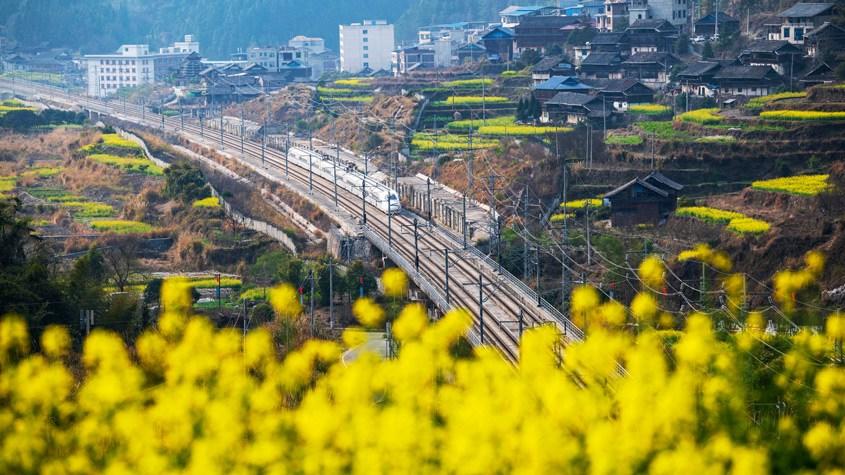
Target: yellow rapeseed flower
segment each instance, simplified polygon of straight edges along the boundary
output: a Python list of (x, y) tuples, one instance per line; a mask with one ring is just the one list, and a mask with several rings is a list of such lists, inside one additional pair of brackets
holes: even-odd
[(67, 329), (64, 327), (52, 325), (47, 328), (42, 335), (41, 339), (42, 343), (42, 352), (50, 358), (60, 358), (66, 356), (70, 348), (71, 342)]
[(638, 268), (638, 273), (644, 284), (650, 289), (659, 290), (663, 287), (665, 279), (665, 268), (661, 259), (655, 255), (650, 255), (641, 262)]
[(297, 291), (292, 285), (284, 283), (276, 286), (269, 290), (269, 300), (276, 313), (281, 316), (287, 318), (295, 318), (302, 312), (302, 308)]
[(400, 268), (393, 267), (385, 270), (382, 274), (381, 279), (385, 295), (389, 297), (399, 298), (403, 297), (407, 294), (408, 284), (408, 279), (405, 273)]
[(368, 297), (364, 297), (356, 300), (353, 306), (353, 313), (360, 323), (366, 327), (373, 328), (380, 326), (384, 319), (384, 310), (372, 299)]

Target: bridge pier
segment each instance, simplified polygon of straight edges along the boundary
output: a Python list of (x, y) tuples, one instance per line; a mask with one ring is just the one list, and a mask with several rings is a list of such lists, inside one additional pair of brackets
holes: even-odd
[(327, 251), (331, 256), (340, 261), (345, 262), (356, 260), (368, 261), (372, 256), (372, 245), (363, 234), (351, 236), (345, 233), (340, 228), (334, 227), (329, 231), (327, 238)]

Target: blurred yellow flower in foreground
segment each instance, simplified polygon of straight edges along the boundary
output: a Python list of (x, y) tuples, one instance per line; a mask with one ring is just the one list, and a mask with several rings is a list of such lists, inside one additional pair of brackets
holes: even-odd
[(299, 300), (299, 296), (296, 288), (289, 284), (281, 284), (269, 290), (269, 300), (272, 307), (278, 315), (288, 318), (293, 318), (299, 315), (302, 311), (302, 307)]
[(394, 297), (398, 298), (406, 295), (408, 288), (408, 279), (405, 273), (400, 268), (387, 268), (382, 274), (381, 278), (384, 290), (384, 294), (389, 297)]

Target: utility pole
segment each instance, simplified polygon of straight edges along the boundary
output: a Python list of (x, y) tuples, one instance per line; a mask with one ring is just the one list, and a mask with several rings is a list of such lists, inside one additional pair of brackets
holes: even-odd
[(445, 283), (446, 303), (449, 304), (450, 302), (450, 298), (449, 275), (449, 254), (450, 250), (445, 248), (444, 252), (445, 256), (445, 274), (444, 272)]
[(388, 219), (388, 246), (391, 250), (392, 248), (392, 215), (393, 213), (388, 209), (387, 217)]
[(485, 329), (484, 322), (483, 290), (483, 273), (479, 271), (478, 276), (478, 284), (479, 288), (478, 299), (479, 312), (480, 334), (480, 340), (481, 344), (484, 344)]
[(313, 267), (310, 272), (310, 294), (309, 298), (310, 314), (310, 333), (312, 337), (315, 335), (315, 328), (314, 305), (314, 272)]
[(180, 96), (179, 100), (180, 116), (180, 127), (181, 131), (184, 131), (184, 113), (182, 99)]
[(313, 193), (313, 176), (312, 155), (309, 150), (308, 156), (309, 158), (309, 193)]
[(362, 192), (361, 196), (362, 200), (362, 206), (363, 224), (365, 225), (367, 224), (366, 201), (366, 178), (362, 178)]
[(432, 218), (432, 209), (431, 186), (431, 181), (430, 177), (427, 177), (427, 183), (426, 181), (427, 189), (427, 208), (429, 225), (433, 225)]
[(224, 142), (224, 132), (223, 127), (224, 129), (223, 107), (222, 102), (219, 106), (220, 110), (220, 117), (219, 121), (220, 131), (220, 143), (221, 149), (225, 149)]
[(418, 221), (415, 217), (413, 221), (414, 229), (414, 259), (415, 271), (419, 272), (419, 264), (418, 241)]
[(522, 194), (522, 210), (523, 240), (523, 279), (528, 279), (528, 255), (527, 220), (527, 187), (524, 187)]
[(587, 265), (591, 265), (592, 261), (592, 254), (590, 238), (591, 228), (589, 216), (590, 208), (590, 204), (588, 200), (585, 207), (585, 233), (586, 241), (587, 261)]
[(540, 307), (542, 306), (542, 300), (540, 279), (541, 275), (541, 265), (539, 257), (539, 246), (535, 246), (536, 271), (536, 284), (537, 302), (537, 306)]
[(244, 116), (244, 110), (243, 101), (240, 104), (240, 148), (241, 158), (243, 158), (244, 152), (245, 129)]
[(205, 108), (204, 108), (199, 111), (199, 120), (200, 132), (201, 138), (204, 138), (204, 126)]
[(329, 295), (330, 293), (329, 302), (329, 317), (330, 329), (334, 328), (333, 302), (333, 263), (332, 258), (333, 257), (329, 256), (329, 261), (328, 265), (329, 269)]
[(467, 200), (466, 193), (464, 193), (462, 202), (463, 206), (462, 218), (463, 244), (463, 249), (466, 250), (467, 248), (467, 231), (468, 233), (467, 224), (467, 215), (466, 217), (467, 209)]
[(285, 177), (288, 178), (288, 160), (290, 145), (290, 137), (289, 126), (290, 125), (286, 124), (285, 133), (285, 156), (284, 154), (285, 160)]

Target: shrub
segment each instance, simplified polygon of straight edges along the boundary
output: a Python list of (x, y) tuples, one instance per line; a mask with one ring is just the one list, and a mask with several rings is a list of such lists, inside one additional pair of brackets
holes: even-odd
[(670, 113), (672, 109), (667, 106), (659, 104), (632, 104), (628, 106), (628, 111), (635, 114), (650, 115), (661, 115), (665, 114)]
[(709, 108), (707, 109), (700, 109), (687, 112), (679, 115), (678, 117), (681, 121), (695, 123), (705, 125), (716, 124), (720, 123), (725, 119), (719, 115), (719, 108)]
[(143, 234), (153, 231), (154, 228), (149, 224), (137, 221), (123, 220), (93, 220), (88, 223), (94, 230), (117, 234)]
[(845, 112), (830, 112), (814, 111), (792, 110), (776, 110), (772, 111), (765, 111), (760, 113), (760, 118), (767, 120), (794, 121), (840, 121), (845, 120)]
[(756, 181), (752, 183), (752, 188), (758, 190), (798, 195), (803, 196), (812, 196), (820, 194), (830, 188), (828, 181), (830, 175), (824, 174), (818, 175), (808, 175), (776, 178), (774, 179)]

